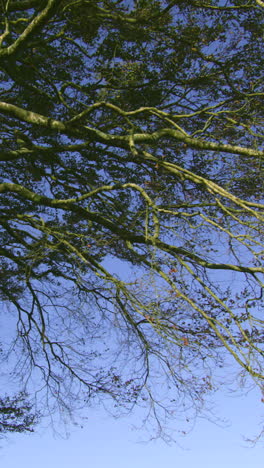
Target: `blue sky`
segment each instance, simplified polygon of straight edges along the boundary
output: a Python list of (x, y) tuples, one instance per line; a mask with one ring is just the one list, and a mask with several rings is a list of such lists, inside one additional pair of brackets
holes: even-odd
[[(243, 396), (226, 396), (220, 391), (214, 396), (215, 410), (221, 418), (230, 419), (230, 423), (224, 427), (220, 427), (203, 419), (198, 420), (194, 429), (186, 438), (178, 437), (178, 444), (166, 445), (163, 441), (139, 442), (148, 437), (144, 432), (132, 429), (132, 424), (139, 425), (138, 415), (119, 419), (113, 419), (101, 410), (96, 409), (88, 411), (88, 419), (83, 429), (69, 426), (70, 436), (66, 439), (54, 435), (52, 429), (39, 429), (34, 435), (16, 435), (1, 443), (2, 447), (0, 451), (0, 465), (6, 468), (103, 468), (164, 468), (180, 467), (189, 468), (223, 468), (263, 468), (263, 441), (259, 443), (253, 448), (244, 441), (243, 435), (252, 436), (260, 431), (261, 413), (264, 407), (259, 391), (253, 391)], [(177, 419), (174, 426), (177, 427)]]
[[(240, 396), (231, 393), (227, 396), (227, 387), (220, 389), (217, 393), (212, 395), (214, 413), (224, 420), (229, 421), (221, 427), (204, 419), (198, 419), (193, 431), (184, 438), (176, 431), (182, 428), (176, 418), (174, 422), (176, 443), (168, 446), (161, 440), (145, 442), (149, 437), (146, 432), (133, 429), (133, 426), (139, 427), (141, 423), (139, 411), (132, 416), (119, 419), (112, 418), (105, 412), (98, 408), (88, 410), (83, 429), (69, 425), (69, 435), (66, 439), (54, 434), (52, 428), (37, 427), (35, 434), (26, 435), (22, 434), (11, 436), (6, 440), (0, 441), (0, 466), (6, 468), (143, 468), (207, 468), (263, 468), (263, 441), (252, 447), (244, 441), (244, 436), (253, 437), (261, 431), (261, 416), (264, 423), (264, 404), (261, 400), (260, 390), (256, 390)], [(230, 367), (225, 370), (229, 373), (233, 366), (230, 360)]]

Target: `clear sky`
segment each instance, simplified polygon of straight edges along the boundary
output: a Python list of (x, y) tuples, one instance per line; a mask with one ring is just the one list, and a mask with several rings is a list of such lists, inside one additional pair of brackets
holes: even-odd
[(243, 397), (224, 396), (220, 391), (215, 397), (216, 406), (219, 416), (230, 419), (232, 423), (223, 428), (202, 419), (198, 421), (192, 433), (184, 438), (179, 437), (178, 444), (167, 445), (161, 440), (144, 443), (138, 442), (147, 436), (144, 432), (140, 432), (131, 428), (132, 424), (140, 423), (136, 416), (115, 420), (108, 416), (100, 410), (90, 410), (84, 429), (68, 427), (71, 433), (67, 440), (53, 435), (51, 429), (42, 429), (31, 435), (18, 435), (9, 437), (8, 441), (2, 441), (0, 453), (0, 466), (6, 468), (141, 468), (207, 468), (264, 468), (264, 457), (263, 442), (252, 448), (243, 440), (243, 435), (252, 436), (260, 431), (261, 413), (264, 408), (259, 392), (253, 392)]

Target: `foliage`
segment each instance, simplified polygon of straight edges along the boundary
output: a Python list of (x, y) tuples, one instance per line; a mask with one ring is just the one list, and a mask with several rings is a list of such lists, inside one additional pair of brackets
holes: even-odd
[(13, 398), (9, 397), (0, 398), (0, 436), (8, 432), (17, 432), (19, 433), (28, 431), (33, 432), (33, 428), (37, 421), (38, 417), (37, 415), (32, 413), (32, 406), (27, 400), (27, 396), (25, 393), (21, 392)]
[(45, 389), (45, 407), (51, 413), (56, 406), (68, 411), (93, 401), (113, 399), (115, 408), (122, 406), (129, 410), (138, 405), (145, 407), (149, 418), (153, 417), (160, 432), (163, 419), (185, 411), (187, 420), (202, 410), (205, 395), (217, 387), (218, 370), (234, 359), (242, 376), (250, 376), (257, 385), (263, 387), (263, 259), (263, 123), (262, 36), (263, 6), (261, 1), (228, 0), (224, 4), (219, 0), (162, 1), (152, 0), (125, 1), (53, 0), (2, 0), (0, 72), (3, 85), (0, 93), (1, 135), (1, 285), (0, 293), (7, 315), (16, 314), (16, 336), (13, 348), (19, 352), (13, 374), (22, 385), (30, 379), (31, 389)]

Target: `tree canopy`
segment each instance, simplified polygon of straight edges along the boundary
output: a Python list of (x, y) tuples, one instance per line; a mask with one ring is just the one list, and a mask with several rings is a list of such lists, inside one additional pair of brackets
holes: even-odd
[(21, 391), (20, 393), (12, 398), (8, 396), (0, 399), (0, 437), (3, 437), (6, 433), (15, 432), (19, 433), (28, 431), (33, 432), (34, 426), (37, 422), (38, 415), (33, 411), (32, 413), (32, 406), (27, 400), (27, 395)]
[(109, 402), (110, 408), (144, 406), (147, 418), (154, 419), (159, 432), (166, 417), (190, 419), (202, 410), (205, 395), (217, 388), (219, 371), (232, 363), (242, 382), (247, 376), (263, 391), (263, 276), (264, 268), (263, 219), (263, 2), (259, 0), (176, 0), (104, 0), (1, 0), (0, 73), (2, 84), (0, 92), (1, 228), (1, 283), (2, 319), (10, 338), (3, 352), (4, 360), (9, 357), (13, 378), (31, 393), (35, 392), (43, 410), (52, 413), (56, 407), (69, 411), (96, 401)]

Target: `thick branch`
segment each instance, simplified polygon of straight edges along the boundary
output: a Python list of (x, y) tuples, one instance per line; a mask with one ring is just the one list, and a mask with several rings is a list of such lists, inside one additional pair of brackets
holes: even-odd
[[(77, 127), (45, 116), (22, 108), (6, 102), (0, 102), (0, 112), (9, 115), (22, 121), (52, 129), (70, 136), (74, 136), (83, 139), (88, 138), (92, 141), (97, 141), (104, 144), (128, 149), (131, 149), (131, 135), (120, 136), (116, 135), (108, 134), (100, 130), (85, 126), (81, 126)], [(156, 144), (158, 141), (168, 137), (184, 143), (191, 147), (198, 149), (250, 156), (263, 158), (264, 152), (234, 145), (210, 142), (200, 139), (190, 137), (180, 131), (169, 128), (164, 128), (160, 130), (152, 133), (134, 133), (133, 138), (134, 144)]]
[(202, 266), (202, 267), (211, 269), (228, 270), (253, 274), (258, 273), (264, 273), (264, 268), (260, 267), (249, 267), (238, 265), (219, 263), (211, 263), (198, 255), (183, 248), (168, 244), (153, 236), (147, 236), (134, 234), (101, 215), (97, 213), (89, 211), (74, 203), (72, 199), (68, 200), (57, 200), (37, 194), (17, 184), (3, 183), (0, 186), (0, 193), (12, 192), (17, 193), (26, 199), (43, 206), (48, 206), (52, 208), (59, 208), (65, 211), (69, 211), (77, 214), (83, 219), (90, 220), (109, 230), (125, 242), (142, 245), (151, 245), (174, 256), (180, 255), (186, 258), (190, 261)]
[(15, 41), (14, 43), (6, 48), (0, 49), (0, 58), (8, 56), (9, 57), (13, 55), (19, 51), (23, 47), (24, 47), (26, 42), (39, 31), (52, 16), (56, 10), (62, 2), (62, 0), (48, 0), (47, 5), (30, 23), (19, 37)]

